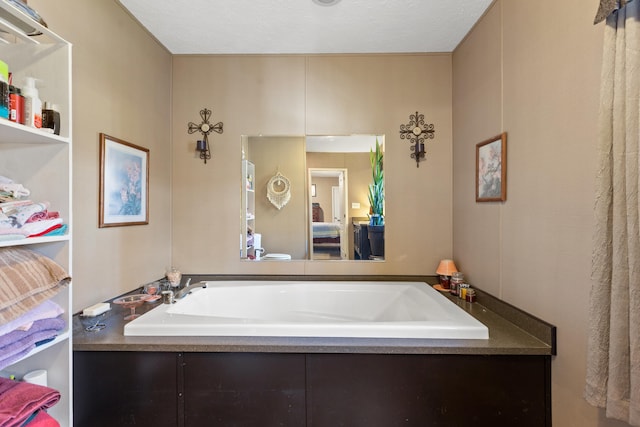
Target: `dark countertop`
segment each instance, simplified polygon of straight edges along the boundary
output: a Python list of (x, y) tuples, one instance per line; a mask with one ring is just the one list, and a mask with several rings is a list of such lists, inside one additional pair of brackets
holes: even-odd
[[(111, 304), (111, 310), (95, 318), (82, 318), (77, 315), (73, 316), (73, 351), (142, 351), (165, 352), (255, 352), (278, 353), (368, 353), (391, 354), (447, 354), (470, 355), (555, 355), (555, 327), (491, 296), (476, 288), (478, 302), (468, 303), (446, 293), (449, 298), (489, 328), (489, 340), (439, 339), (405, 339), (274, 337), (152, 337), (124, 336), (123, 332), (126, 321), (122, 318), (130, 311), (115, 304)], [(392, 280), (417, 280), (434, 283), (433, 276), (393, 276)], [(195, 280), (238, 280), (239, 276), (192, 276)], [(100, 331), (88, 332), (85, 327), (97, 322), (105, 323), (106, 327)], [(160, 302), (143, 304), (136, 312), (143, 313), (157, 306)], [(390, 280), (389, 276), (361, 277), (360, 280)], [(265, 277), (252, 276), (244, 278), (264, 281)], [(290, 280), (305, 280), (298, 277), (285, 276)], [(336, 278), (335, 280), (345, 280), (344, 275)], [(318, 277), (308, 277), (307, 280), (318, 279)], [(279, 279), (270, 276), (271, 281)], [(321, 280), (328, 280), (323, 275)]]

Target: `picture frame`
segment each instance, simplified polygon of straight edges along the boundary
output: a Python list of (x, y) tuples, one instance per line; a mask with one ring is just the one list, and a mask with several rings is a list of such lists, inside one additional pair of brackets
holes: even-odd
[(507, 133), (503, 132), (476, 145), (476, 202), (483, 202), (506, 201), (506, 197), (507, 183), (506, 178), (507, 160), (506, 156), (507, 150)]
[(311, 187), (311, 195), (312, 197), (316, 197), (316, 184), (312, 184)]
[(136, 225), (144, 225), (149, 223), (149, 149), (142, 147), (100, 132), (99, 224), (99, 228)]

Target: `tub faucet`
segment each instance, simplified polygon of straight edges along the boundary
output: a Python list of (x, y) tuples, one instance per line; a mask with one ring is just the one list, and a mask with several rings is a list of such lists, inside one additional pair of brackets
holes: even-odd
[(207, 282), (205, 281), (201, 281), (191, 285), (187, 281), (186, 285), (175, 294), (175, 299), (180, 299), (184, 297), (192, 291), (197, 288), (206, 288), (207, 286)]

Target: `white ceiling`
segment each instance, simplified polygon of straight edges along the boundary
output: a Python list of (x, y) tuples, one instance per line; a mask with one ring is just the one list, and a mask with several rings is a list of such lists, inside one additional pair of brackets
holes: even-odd
[(173, 54), (291, 54), (452, 52), (494, 0), (340, 0), (332, 6), (320, 5), (310, 0), (118, 0), (131, 14)]

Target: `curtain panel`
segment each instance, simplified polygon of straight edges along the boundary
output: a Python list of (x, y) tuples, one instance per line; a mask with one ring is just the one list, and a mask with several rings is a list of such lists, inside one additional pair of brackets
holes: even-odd
[(589, 331), (585, 398), (591, 404), (605, 409), (606, 416), (624, 421), (634, 426), (640, 426), (640, 308), (640, 222), (638, 192), (640, 181), (639, 153), (640, 145), (640, 30), (640, 1), (632, 1), (608, 16), (604, 32), (604, 45), (597, 149), (598, 153), (598, 169), (596, 178), (595, 223), (593, 242), (592, 277), (589, 312)]
[(600, 0), (600, 4), (593, 24), (597, 24), (603, 21), (616, 10), (617, 10), (623, 7), (632, 0)]

